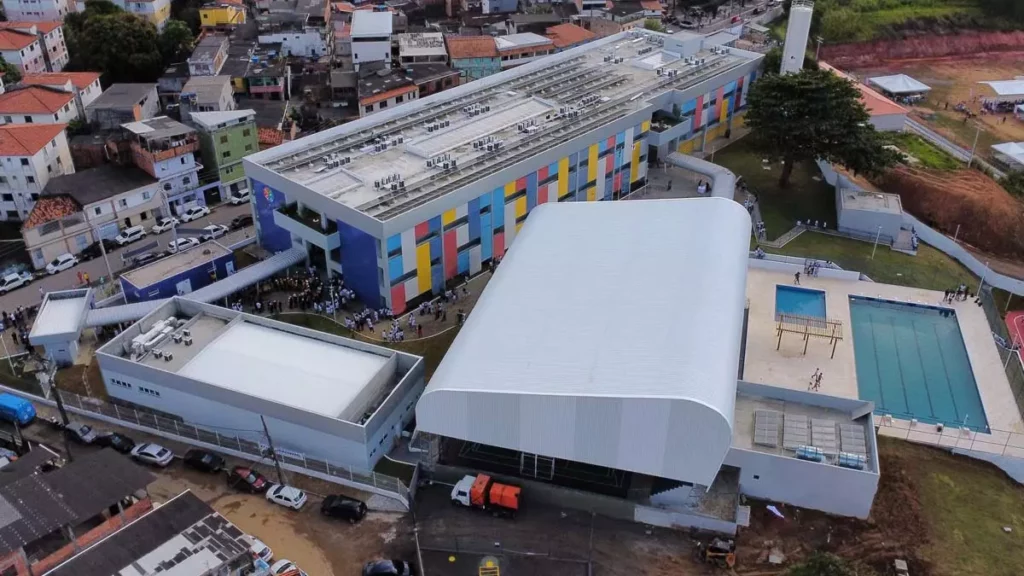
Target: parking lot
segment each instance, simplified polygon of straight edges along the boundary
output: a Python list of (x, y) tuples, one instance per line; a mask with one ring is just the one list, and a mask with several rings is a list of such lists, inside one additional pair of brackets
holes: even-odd
[[(179, 458), (165, 469), (153, 469), (158, 478), (148, 489), (154, 502), (164, 502), (185, 490), (191, 491), (244, 531), (260, 539), (273, 549), (275, 559), (290, 559), (312, 576), (337, 576), (358, 575), (365, 561), (381, 557), (415, 560), (415, 552), (410, 515), (401, 513), (371, 512), (358, 524), (322, 517), (319, 510), (323, 496), (329, 493), (342, 494), (367, 501), (372, 495), (286, 471), (286, 482), (307, 491), (309, 500), (300, 512), (269, 503), (263, 495), (242, 493), (226, 485), (225, 474), (207, 474), (184, 467)], [(61, 432), (49, 426), (43, 419), (56, 414), (56, 409), (36, 405), (40, 418), (23, 432), (26, 438), (43, 443), (58, 452), (65, 453)], [(122, 432), (137, 442), (152, 441), (171, 449), (179, 457), (187, 451), (188, 446), (134, 431), (82, 419), (99, 430)], [(269, 479), (276, 482), (276, 475), (272, 461), (268, 460), (254, 467)], [(99, 448), (71, 443), (72, 454), (84, 454)], [(228, 467), (252, 463), (228, 458)]]

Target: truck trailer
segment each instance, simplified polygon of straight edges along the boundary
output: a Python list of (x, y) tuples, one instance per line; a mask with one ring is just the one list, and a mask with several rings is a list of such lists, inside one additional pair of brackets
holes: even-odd
[(521, 487), (495, 482), (489, 475), (480, 474), (476, 476), (466, 475), (456, 483), (451, 493), (451, 499), (454, 504), (486, 510), (490, 511), (496, 515), (514, 517), (519, 510)]

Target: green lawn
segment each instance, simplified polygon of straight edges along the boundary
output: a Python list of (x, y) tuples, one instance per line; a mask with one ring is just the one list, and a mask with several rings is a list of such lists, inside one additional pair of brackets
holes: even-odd
[(781, 249), (768, 249), (767, 252), (832, 261), (845, 269), (859, 271), (877, 282), (938, 290), (954, 288), (963, 283), (971, 287), (972, 291), (977, 290), (979, 279), (956, 261), (937, 250), (922, 243), (916, 256), (912, 256), (893, 251), (885, 244), (879, 244), (873, 259), (871, 259), (873, 244), (814, 232), (805, 232)]
[(955, 170), (965, 167), (963, 163), (916, 135), (908, 132), (894, 133), (890, 137), (893, 144), (901, 149), (904, 153), (913, 157), (918, 160), (920, 167), (944, 170)]
[(780, 189), (778, 183), (781, 167), (777, 164), (772, 165), (771, 170), (763, 170), (762, 156), (752, 150), (747, 139), (742, 139), (715, 153), (714, 162), (728, 168), (745, 180), (748, 185), (758, 196), (762, 217), (765, 223), (768, 239), (775, 239), (791, 229), (797, 221), (818, 220), (834, 224), (836, 217), (834, 190), (822, 177), (816, 165), (810, 162), (800, 163), (795, 167), (788, 188)]

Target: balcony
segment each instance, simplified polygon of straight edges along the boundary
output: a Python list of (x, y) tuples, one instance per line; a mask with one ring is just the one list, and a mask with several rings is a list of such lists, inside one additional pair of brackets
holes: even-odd
[(320, 213), (304, 208), (300, 209), (296, 203), (292, 203), (277, 209), (274, 213), (274, 221), (276, 225), (288, 231), (293, 237), (297, 237), (328, 252), (340, 247), (340, 238), (336, 221), (328, 219), (326, 223), (326, 230), (322, 225)]

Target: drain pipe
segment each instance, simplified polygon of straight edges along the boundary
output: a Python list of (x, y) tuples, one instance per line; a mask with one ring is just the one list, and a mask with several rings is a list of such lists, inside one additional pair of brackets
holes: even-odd
[(711, 179), (710, 196), (734, 199), (736, 176), (729, 170), (719, 165), (695, 157), (675, 152), (668, 155), (666, 160), (669, 164), (695, 172)]

